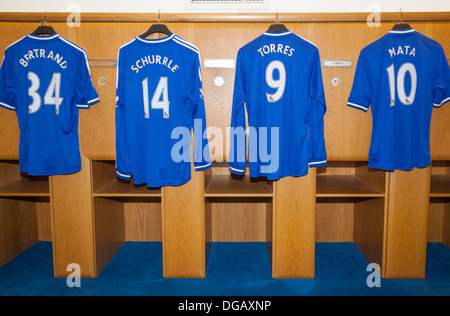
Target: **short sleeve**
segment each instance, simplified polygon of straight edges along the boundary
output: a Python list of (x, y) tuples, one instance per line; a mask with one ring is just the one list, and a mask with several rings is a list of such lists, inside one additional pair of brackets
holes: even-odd
[(0, 70), (0, 106), (10, 110), (16, 110), (14, 86), (14, 80), (11, 69), (6, 57), (6, 51), (5, 53)]
[(99, 97), (93, 85), (90, 72), (88, 60), (85, 53), (80, 59), (79, 65), (77, 71), (76, 83), (75, 91), (76, 103), (77, 107), (82, 108), (88, 108), (95, 103), (99, 102)]
[(367, 112), (370, 106), (372, 99), (372, 84), (370, 80), (369, 81), (370, 76), (369, 69), (366, 57), (363, 50), (360, 55), (358, 61), (354, 78), (352, 89), (348, 101), (347, 105)]
[(436, 74), (434, 87), (433, 102), (433, 107), (440, 107), (444, 104), (450, 101), (450, 68), (446, 57), (442, 47), (441, 47), (436, 70)]

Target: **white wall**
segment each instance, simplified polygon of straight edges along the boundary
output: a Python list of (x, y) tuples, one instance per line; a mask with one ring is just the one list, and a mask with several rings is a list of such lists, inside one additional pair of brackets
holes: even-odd
[(143, 13), (150, 12), (172, 13), (195, 12), (276, 12), (277, 9), (280, 12), (370, 12), (374, 11), (389, 12), (399, 12), (401, 8), (404, 12), (425, 11), (450, 11), (450, 0), (346, 0), (342, 1), (336, 0), (265, 0), (265, 5), (256, 5), (252, 8), (248, 8), (249, 5), (230, 4), (220, 5), (198, 5), (194, 6), (189, 4), (189, 0), (0, 0), (0, 12), (43, 12), (46, 10), (49, 12), (70, 12), (74, 11), (89, 12), (139, 12)]

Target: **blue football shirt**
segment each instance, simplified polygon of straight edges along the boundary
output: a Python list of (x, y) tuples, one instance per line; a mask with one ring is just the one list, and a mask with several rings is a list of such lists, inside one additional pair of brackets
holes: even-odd
[(444, 52), (440, 44), (412, 29), (393, 30), (361, 51), (357, 66), (353, 85), (348, 102), (348, 106), (367, 111), (371, 105), (373, 122), (371, 142), (369, 156), (369, 167), (392, 171), (397, 169), (404, 170), (410, 170), (416, 167), (426, 167), (431, 164), (430, 151), (430, 126), (433, 107), (439, 107), (450, 100), (450, 69)]
[(209, 148), (206, 133), (205, 107), (202, 90), (202, 79), (199, 50), (174, 33), (162, 39), (146, 39), (139, 36), (124, 44), (119, 50), (118, 56), (116, 110), (116, 171), (119, 178), (128, 180), (132, 177), (135, 184), (145, 184), (149, 187), (158, 187), (184, 184), (191, 179), (191, 130), (194, 129), (194, 144), (193, 161), (196, 172), (211, 168)]
[(93, 104), (99, 101), (98, 95), (92, 83), (86, 50), (57, 34), (46, 36), (37, 36), (30, 34), (10, 45), (5, 51), (0, 72), (0, 106), (15, 111), (17, 115), (20, 132), (19, 157), (20, 170), (31, 175), (39, 176), (76, 173), (81, 170), (81, 163), (78, 132), (79, 108), (88, 108)]
[[(308, 173), (308, 168), (326, 165), (327, 159), (324, 136), (324, 117), (326, 110), (326, 104), (322, 78), (319, 50), (316, 45), (287, 30), (282, 33), (265, 33), (240, 49), (237, 56), (231, 124), (229, 164), (231, 173), (243, 175), (246, 165), (246, 131), (248, 135), (248, 158), (251, 177), (265, 177), (270, 180), (276, 180), (283, 177), (291, 176), (298, 177)], [(246, 111), (248, 118), (248, 128), (246, 128)]]

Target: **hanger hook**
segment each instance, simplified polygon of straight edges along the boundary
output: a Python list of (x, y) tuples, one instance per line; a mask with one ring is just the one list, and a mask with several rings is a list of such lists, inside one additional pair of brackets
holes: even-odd
[(45, 9), (44, 13), (44, 17), (43, 22), (41, 19), (40, 25), (42, 26), (46, 25), (46, 12), (47, 12)]
[(160, 10), (158, 10), (158, 23), (159, 25), (161, 21), (160, 16)]
[(278, 8), (276, 11), (276, 24), (279, 24), (280, 23), (279, 20)]
[(401, 23), (403, 23), (403, 11), (401, 7), (400, 11), (401, 15)]

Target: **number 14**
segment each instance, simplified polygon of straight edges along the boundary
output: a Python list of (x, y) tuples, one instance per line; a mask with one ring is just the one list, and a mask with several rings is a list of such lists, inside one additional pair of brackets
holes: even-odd
[[(152, 98), (151, 103), (151, 109), (163, 109), (163, 118), (168, 119), (169, 117), (169, 108), (170, 102), (168, 96), (168, 77), (161, 77)], [(149, 96), (148, 77), (146, 77), (142, 82), (143, 91), (144, 113), (146, 119), (150, 118)]]

